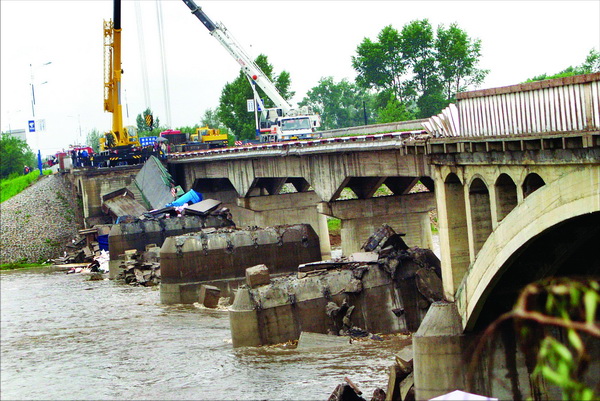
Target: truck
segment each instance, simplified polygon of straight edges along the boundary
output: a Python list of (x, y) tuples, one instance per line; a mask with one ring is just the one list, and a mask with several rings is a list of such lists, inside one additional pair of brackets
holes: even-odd
[(228, 146), (228, 135), (225, 133), (221, 134), (220, 129), (212, 129), (207, 126), (196, 128), (195, 133), (190, 135), (190, 142), (199, 142), (208, 145), (207, 148), (219, 148)]
[[(199, 19), (209, 32), (229, 53), (239, 64), (250, 84), (254, 94), (254, 100), (260, 111), (260, 118), (256, 128), (261, 141), (266, 142), (316, 138), (320, 136), (316, 129), (320, 127), (320, 116), (312, 112), (311, 107), (293, 108), (287, 100), (282, 96), (273, 83), (253, 60), (247, 54), (222, 23), (214, 23), (193, 0), (183, 0), (194, 15)], [(257, 84), (275, 105), (275, 108), (266, 108), (256, 90)]]
[(171, 152), (176, 152), (200, 150), (227, 147), (228, 143), (228, 134), (222, 134), (219, 129), (212, 129), (207, 126), (196, 128), (195, 132), (191, 134), (185, 133), (178, 130), (169, 129), (160, 133), (160, 137), (166, 139), (171, 149)]
[(121, 61), (121, 0), (113, 0), (113, 20), (104, 21), (104, 111), (112, 113), (112, 129), (104, 134), (104, 137), (100, 138), (100, 151), (91, 158), (92, 165), (96, 167), (107, 167), (117, 165), (125, 165), (143, 163), (150, 155), (159, 155), (153, 149), (141, 146), (135, 127), (123, 127), (121, 96), (121, 76), (122, 72)]

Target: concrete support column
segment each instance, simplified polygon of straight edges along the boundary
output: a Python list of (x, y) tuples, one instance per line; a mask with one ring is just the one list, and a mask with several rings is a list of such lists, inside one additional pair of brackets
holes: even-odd
[[(240, 210), (232, 210), (232, 214), (237, 225), (241, 227), (248, 225), (255, 225), (261, 227), (290, 224), (310, 224), (317, 234), (320, 240), (321, 256), (323, 260), (331, 258), (331, 246), (329, 240), (329, 233), (327, 225), (326, 217), (317, 211), (317, 206), (321, 201), (320, 197), (313, 191), (307, 192), (254, 197), (238, 198), (237, 205)], [(244, 220), (241, 221), (235, 220), (236, 214)]]
[(467, 213), (465, 203), (465, 190), (461, 181), (458, 176), (459, 172), (446, 169), (436, 169), (436, 190), (442, 269), (442, 276), (445, 298), (452, 301), (455, 292), (469, 266), (469, 244), (467, 224)]
[(404, 241), (410, 246), (416, 246), (432, 249), (433, 241), (428, 211), (435, 209), (434, 193), (428, 192), (404, 195), (381, 197), (366, 199), (339, 201), (319, 204), (319, 211), (324, 214), (341, 219), (341, 232), (342, 254), (346, 256), (358, 251), (371, 234), (384, 223), (390, 225), (397, 233), (405, 233)]
[(435, 302), (431, 305), (429, 310), (418, 330), (413, 336), (414, 368), (414, 382), (417, 400), (428, 400), (437, 396), (459, 389), (463, 389), (465, 385), (465, 365), (462, 354), (464, 339), (462, 335), (462, 324), (456, 305), (452, 303)]

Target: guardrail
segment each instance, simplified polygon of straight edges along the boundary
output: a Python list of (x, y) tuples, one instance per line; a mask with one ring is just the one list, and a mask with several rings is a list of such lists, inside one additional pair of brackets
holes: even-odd
[(169, 162), (175, 162), (187, 160), (191, 158), (214, 156), (221, 155), (234, 156), (240, 154), (245, 156), (250, 154), (264, 156), (268, 156), (273, 152), (279, 152), (284, 151), (290, 153), (301, 151), (310, 152), (310, 148), (316, 151), (323, 151), (323, 147), (329, 147), (333, 151), (339, 150), (336, 145), (344, 146), (347, 151), (348, 146), (353, 144), (358, 145), (355, 150), (371, 150), (370, 144), (379, 144), (376, 146), (384, 146), (388, 142), (392, 143), (394, 147), (401, 145), (410, 145), (416, 142), (424, 141), (429, 135), (423, 130), (412, 131), (398, 132), (381, 134), (324, 138), (312, 140), (302, 140), (254, 144), (246, 146), (241, 146), (191, 151), (172, 153), (168, 155)]
[(440, 114), (429, 119), (423, 124), (426, 130), (435, 137), (508, 136), (515, 135), (593, 131), (600, 130), (600, 72), (556, 79), (462, 93), (457, 94), (457, 103), (451, 105)]

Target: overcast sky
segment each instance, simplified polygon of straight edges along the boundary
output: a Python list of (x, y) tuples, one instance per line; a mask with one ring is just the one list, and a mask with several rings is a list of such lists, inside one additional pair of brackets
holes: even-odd
[[(413, 20), (428, 19), (433, 27), (455, 23), (471, 37), (482, 40), (481, 68), (489, 69), (490, 73), (480, 89), (516, 84), (542, 73), (555, 73), (567, 67), (581, 64), (591, 49), (600, 49), (600, 1), (287, 1), (196, 1), (214, 22), (222, 22), (252, 57), (265, 53), (277, 73), (285, 70), (291, 73), (294, 105), (323, 77), (332, 76), (338, 81), (344, 78), (355, 79), (350, 59), (365, 36), (374, 39), (384, 26), (391, 25), (399, 30)], [(27, 129), (27, 121), (32, 119), (31, 84), (33, 79), (36, 97), (35, 118), (45, 120), (46, 130), (38, 135), (29, 135), (28, 140), (33, 149), (41, 148), (45, 155), (78, 142), (84, 143), (87, 132), (95, 128), (101, 132), (111, 129), (111, 114), (103, 111), (103, 20), (112, 19), (112, 0), (60, 1), (0, 0), (1, 32), (1, 130)], [(123, 112), (125, 125), (135, 125), (135, 117), (149, 106), (164, 125), (170, 121), (172, 127), (199, 124), (205, 109), (217, 107), (222, 86), (236, 78), (239, 72), (238, 65), (181, 0), (122, 0), (122, 17)], [(159, 20), (163, 21), (164, 64), (162, 59)], [(147, 67), (148, 97), (144, 96), (144, 60)], [(167, 92), (163, 89), (163, 64), (166, 68)], [(170, 114), (165, 106), (168, 97)]]

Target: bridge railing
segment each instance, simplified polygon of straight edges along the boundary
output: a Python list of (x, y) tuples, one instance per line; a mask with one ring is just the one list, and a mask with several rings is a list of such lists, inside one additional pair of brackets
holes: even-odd
[(423, 125), (430, 134), (436, 137), (454, 137), (503, 136), (551, 133), (593, 131), (600, 130), (600, 73), (589, 74), (468, 92), (457, 94), (457, 103), (451, 105), (440, 114), (429, 119)]
[(375, 124), (361, 126), (342, 128), (320, 131), (319, 132), (322, 138), (330, 138), (353, 135), (365, 135), (386, 133), (393, 132), (401, 132), (423, 130), (423, 123), (427, 121), (426, 119), (420, 119), (418, 120), (404, 121), (398, 122)]

